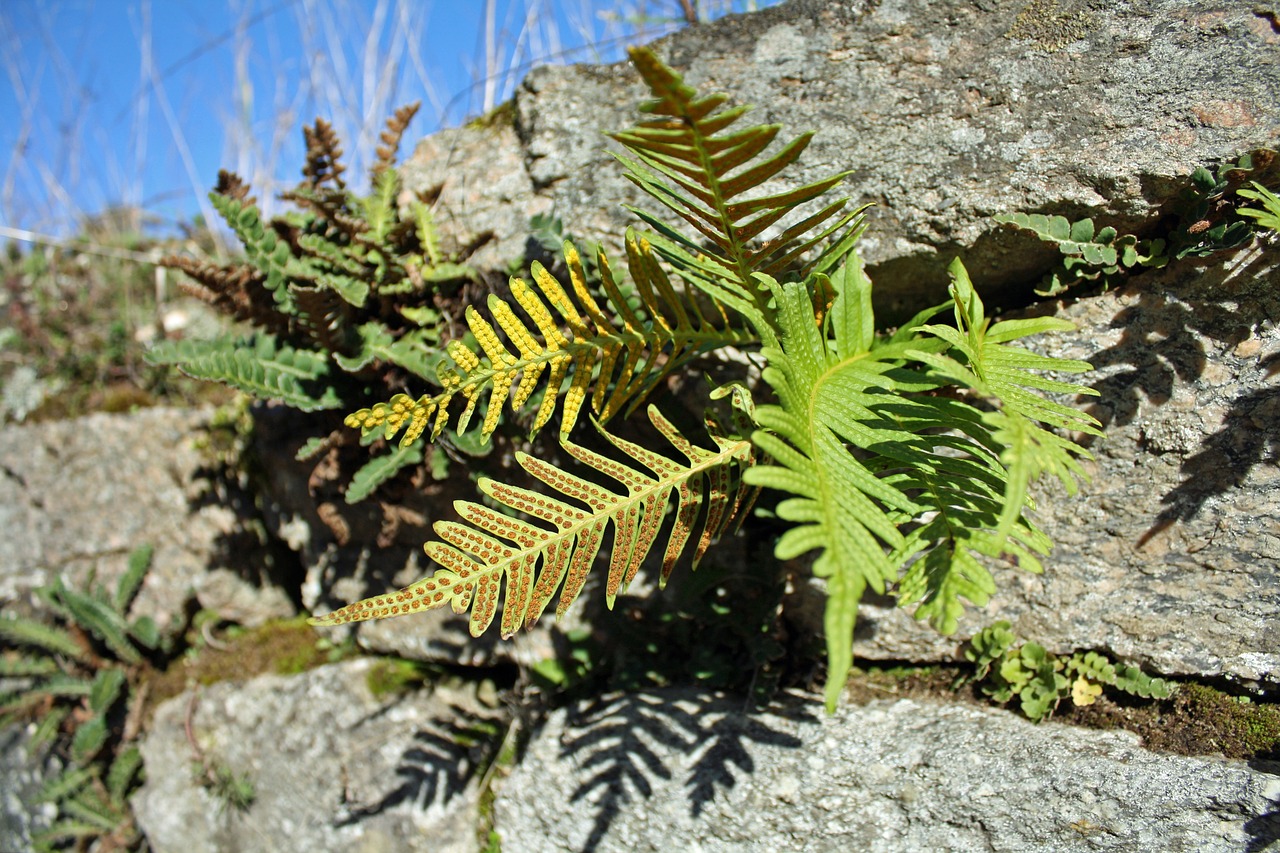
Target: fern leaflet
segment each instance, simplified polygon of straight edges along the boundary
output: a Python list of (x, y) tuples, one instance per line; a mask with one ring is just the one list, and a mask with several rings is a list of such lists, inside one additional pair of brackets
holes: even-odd
[[(676, 513), (662, 561), (663, 584), (702, 520), (693, 558), (695, 566), (711, 543), (741, 512), (748, 491), (736, 474), (753, 462), (751, 442), (712, 434), (716, 451), (693, 445), (651, 405), (648, 411), (651, 422), (689, 461), (683, 464), (613, 435), (597, 425), (602, 437), (653, 473), (647, 473), (562, 439), (562, 446), (578, 461), (611, 477), (626, 488), (618, 493), (525, 454), (516, 455), (521, 466), (532, 476), (575, 503), (482, 478), (478, 488), (509, 512), (500, 512), (475, 502), (457, 501), (455, 507), (466, 523), (439, 522), (434, 526), (440, 540), (426, 544), (426, 553), (443, 568), (397, 593), (372, 597), (310, 621), (317, 625), (335, 625), (435, 609), (449, 603), (457, 614), (471, 610), (470, 632), (479, 637), (495, 619), (499, 591), (505, 579), (506, 594), (501, 623), (501, 636), (510, 637), (522, 626), (532, 626), (559, 591), (558, 619), (579, 595), (611, 522), (615, 536), (605, 594), (609, 605), (629, 583), (656, 542), (669, 501), (676, 496)], [(550, 524), (553, 529), (516, 517), (520, 513)]]
[(328, 362), (322, 355), (278, 343), (273, 335), (261, 334), (245, 339), (222, 338), (205, 341), (164, 342), (148, 352), (147, 358), (153, 364), (174, 364), (184, 373), (195, 378), (220, 382), (261, 398), (281, 400), (291, 406), (305, 412), (336, 408), (342, 404), (333, 387), (323, 384), (328, 377)]

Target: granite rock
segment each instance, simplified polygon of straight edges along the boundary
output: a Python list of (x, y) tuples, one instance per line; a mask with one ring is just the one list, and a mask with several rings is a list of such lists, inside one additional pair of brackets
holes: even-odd
[(975, 851), (1261, 851), (1280, 841), (1280, 765), (1153, 753), (1142, 748), (1134, 734), (1083, 730), (1051, 723), (1036, 725), (1005, 711), (903, 699), (843, 707), (828, 718), (816, 703), (793, 700), (767, 713), (747, 714), (740, 702), (679, 690), (627, 696), (554, 712), (533, 738), (520, 765), (500, 788), (493, 812), (506, 853), (558, 850), (641, 853), (678, 849), (714, 853), (785, 850), (889, 853), (928, 850)]
[[(468, 723), (496, 720), (497, 715), (478, 701), (474, 689), (440, 687), (398, 696), (374, 697), (366, 682), (374, 659), (362, 659), (319, 668), (296, 676), (262, 676), (243, 683), (222, 683), (174, 698), (160, 706), (141, 745), (147, 780), (131, 801), (140, 826), (156, 853), (201, 853), (227, 850), (277, 852), (320, 850), (465, 852), (477, 850), (477, 769), (482, 749)], [(251, 780), (256, 795), (247, 811), (237, 813), (198, 781), (193, 738), (205, 762)]]

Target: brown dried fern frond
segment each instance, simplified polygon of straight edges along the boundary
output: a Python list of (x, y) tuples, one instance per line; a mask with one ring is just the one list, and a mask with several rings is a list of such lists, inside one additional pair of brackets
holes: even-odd
[(217, 182), (212, 192), (237, 200), (245, 206), (256, 206), (257, 200), (255, 196), (250, 195), (250, 184), (236, 173), (225, 169), (219, 170)]
[(386, 128), (380, 135), (381, 146), (376, 149), (377, 159), (371, 170), (371, 176), (374, 182), (380, 173), (394, 167), (404, 132), (421, 107), (421, 101), (400, 107), (386, 122)]
[(318, 118), (312, 128), (304, 127), (303, 132), (306, 145), (306, 161), (303, 169), (304, 183), (316, 189), (331, 181), (339, 190), (345, 190), (346, 186), (341, 177), (346, 168), (341, 162), (342, 150), (340, 140), (330, 124), (326, 120)]

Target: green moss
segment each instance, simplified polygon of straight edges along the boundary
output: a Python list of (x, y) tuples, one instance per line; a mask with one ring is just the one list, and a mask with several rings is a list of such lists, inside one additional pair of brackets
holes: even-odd
[(513, 99), (504, 102), (488, 112), (469, 121), (465, 125), (468, 129), (479, 130), (502, 126), (509, 126), (514, 124), (515, 114), (515, 104)]
[(1179, 692), (1178, 699), (1185, 707), (1189, 718), (1200, 722), (1204, 729), (1200, 733), (1204, 748), (1238, 758), (1280, 756), (1280, 706), (1256, 703), (1245, 697), (1233, 697), (1206, 685), (1185, 684)]
[(436, 674), (435, 668), (420, 662), (396, 658), (380, 658), (370, 669), (366, 677), (366, 685), (372, 695), (377, 698), (394, 695), (399, 695), (419, 687)]
[(353, 644), (335, 645), (319, 635), (302, 617), (285, 620), (274, 620), (255, 628), (230, 627), (224, 637), (212, 637), (211, 632), (195, 627), (187, 640), (192, 643), (192, 649), (151, 682), (147, 702), (153, 707), (168, 698), (178, 695), (192, 683), (208, 686), (223, 681), (243, 680), (263, 674), (292, 675), (341, 659), (354, 651)]

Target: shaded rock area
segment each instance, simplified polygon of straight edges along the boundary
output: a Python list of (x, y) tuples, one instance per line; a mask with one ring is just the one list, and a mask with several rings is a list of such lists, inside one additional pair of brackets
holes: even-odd
[(517, 771), (504, 781), (494, 808), (504, 853), (541, 853), (548, 850), (667, 851), (677, 838), (680, 849), (717, 853), (775, 850), (814, 851), (1118, 851), (1261, 851), (1280, 833), (1280, 765), (1173, 756), (1144, 751), (1134, 735), (1075, 729), (1051, 723), (1035, 725), (1004, 711), (904, 700), (843, 708), (830, 718), (815, 704), (790, 703), (771, 713), (743, 714), (741, 702), (679, 690), (630, 695), (552, 714), (533, 739)]
[(34, 836), (49, 827), (56, 817), (56, 808), (48, 803), (42, 802), (39, 795), (44, 785), (61, 771), (61, 761), (31, 754), (29, 739), (33, 727), (12, 726), (0, 730), (0, 850), (31, 850)]
[[(481, 758), (472, 728), (477, 721), (492, 721), (498, 716), (478, 701), (473, 688), (437, 688), (390, 698), (375, 698), (365, 682), (374, 661), (366, 659), (323, 667), (294, 677), (265, 676), (243, 683), (224, 683), (170, 700), (159, 708), (142, 747), (148, 780), (132, 801), (139, 823), (156, 853), (197, 853), (232, 850), (271, 853), (290, 850), (430, 851), (434, 853), (461, 853), (476, 850), (476, 769)], [(199, 762), (190, 740), (195, 740), (204, 762), (250, 780), (255, 794), (252, 804), (240, 813), (198, 782)]]
[[(657, 44), (658, 53), (702, 91), (727, 91), (734, 102), (758, 105), (748, 121), (784, 124), (787, 138), (811, 129), (818, 132), (799, 163), (778, 177), (777, 190), (848, 169), (847, 189), (855, 203), (875, 202), (863, 250), (878, 287), (879, 308), (902, 318), (945, 293), (946, 265), (960, 254), (979, 288), (1018, 299), (1054, 258), (1053, 249), (994, 225), (991, 215), (1014, 211), (1090, 216), (1123, 229), (1150, 225), (1169, 210), (1197, 166), (1280, 142), (1280, 35), (1274, 11), (1237, 2), (1105, 4), (1040, 0), (1030, 3), (893, 0), (878, 3), (795, 0), (767, 10), (687, 29)], [(500, 270), (526, 246), (529, 217), (553, 209), (573, 235), (617, 249), (624, 229), (635, 221), (620, 203), (651, 205), (623, 176), (604, 134), (632, 125), (643, 90), (628, 65), (537, 68), (523, 83), (513, 105), (472, 126), (424, 141), (405, 172), (409, 187), (439, 189), (438, 221), (458, 246), (491, 239), (473, 263)]]
[[(1030, 344), (1046, 354), (1090, 361), (1096, 369), (1084, 379), (1100, 396), (1072, 401), (1092, 412), (1104, 425), (1106, 437), (1087, 442), (1096, 459), (1085, 467), (1092, 478), (1074, 499), (1056, 483), (1040, 484), (1035, 517), (1055, 543), (1043, 576), (1030, 576), (1008, 569), (996, 573), (1000, 591), (987, 608), (969, 610), (955, 638), (942, 637), (884, 599), (867, 601), (860, 610), (855, 655), (869, 659), (922, 661), (952, 659), (958, 642), (996, 619), (1009, 619), (1016, 633), (1060, 652), (1094, 648), (1166, 674), (1226, 677), (1247, 684), (1280, 685), (1280, 380), (1280, 267), (1274, 251), (1240, 256), (1223, 265), (1184, 264), (1141, 276), (1120, 290), (1068, 303), (1040, 306), (1078, 323), (1078, 332), (1042, 337)], [(801, 611), (808, 630), (821, 629), (821, 601)]]
[(16, 603), (60, 573), (74, 587), (94, 573), (98, 580), (112, 586), (124, 571), (131, 551), (146, 544), (154, 548), (152, 567), (134, 605), (134, 615), (151, 615), (163, 632), (183, 623), (189, 602), (218, 612), (228, 619), (251, 625), (295, 612), (294, 604), (275, 582), (268, 553), (253, 527), (253, 502), (201, 447), (206, 441), (212, 412), (156, 408), (125, 416), (99, 414), (61, 422), (5, 427), (0, 437), (0, 603)]

